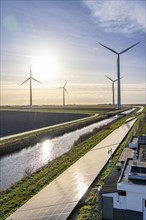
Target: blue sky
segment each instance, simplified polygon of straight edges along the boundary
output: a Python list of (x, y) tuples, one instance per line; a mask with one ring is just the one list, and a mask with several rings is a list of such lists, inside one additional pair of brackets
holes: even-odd
[[(129, 99), (123, 98), (123, 103), (130, 102), (135, 87), (139, 88), (139, 93), (132, 102), (136, 103), (140, 102), (144, 102), (145, 76), (145, 43), (146, 25), (145, 21), (146, 15), (146, 4), (144, 0), (131, 0), (127, 1), (117, 0), (99, 0), (95, 1), (89, 0), (50, 0), (46, 1), (40, 0), (33, 1), (23, 0), (12, 1), (2, 0), (1, 3), (1, 76), (2, 104), (27, 104), (29, 97), (27, 94), (29, 84), (20, 86), (21, 82), (29, 77), (29, 64), (32, 66), (33, 77), (43, 82), (41, 85), (34, 83), (34, 88), (37, 94), (41, 94), (40, 98), (34, 97), (35, 104), (60, 104), (60, 91), (56, 90), (56, 86), (61, 86), (68, 79), (67, 89), (71, 91), (68, 96), (68, 104), (90, 104), (89, 100), (92, 100), (92, 104), (100, 103), (104, 102), (107, 103), (111, 102), (109, 93), (110, 89), (110, 82), (105, 78), (105, 74), (115, 79), (117, 71), (116, 66), (116, 62), (117, 56), (99, 45), (98, 42), (102, 43), (114, 49), (119, 52), (135, 43), (140, 41), (140, 44), (125, 53), (121, 55), (121, 71), (123, 88), (123, 93), (128, 90)], [(47, 100), (45, 95), (47, 91), (53, 98)], [(105, 96), (105, 88), (109, 88)], [(74, 95), (78, 95), (78, 99), (74, 99)], [(96, 90), (100, 90), (99, 94)], [(12, 97), (12, 93), (15, 98)], [(91, 87), (95, 89), (95, 91)]]

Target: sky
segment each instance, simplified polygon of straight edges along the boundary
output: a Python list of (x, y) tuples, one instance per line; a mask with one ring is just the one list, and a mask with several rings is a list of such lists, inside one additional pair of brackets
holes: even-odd
[[(121, 100), (123, 104), (129, 103), (144, 104), (146, 99), (146, 95), (145, 91), (146, 87), (146, 24), (146, 0), (48, 0), (0, 0), (1, 8), (1, 105), (29, 105), (29, 81), (22, 85), (20, 84), (30, 77), (30, 65), (31, 63), (32, 77), (42, 82), (42, 84), (33, 81), (33, 105), (62, 105), (62, 90), (58, 88), (63, 86), (67, 80), (66, 88), (69, 94), (66, 93), (66, 104), (107, 104), (112, 103), (112, 97), (111, 82), (104, 76), (107, 75), (113, 79), (117, 79), (117, 55), (98, 44), (101, 43), (119, 52), (140, 41), (140, 43), (120, 56), (121, 78)], [(117, 86), (115, 83), (115, 99), (117, 99)]]

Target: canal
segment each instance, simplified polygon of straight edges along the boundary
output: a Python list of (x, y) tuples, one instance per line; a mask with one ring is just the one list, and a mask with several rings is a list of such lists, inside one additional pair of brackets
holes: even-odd
[[(27, 175), (28, 175), (34, 172), (38, 169), (45, 165), (49, 162), (69, 151), (73, 146), (75, 141), (77, 141), (80, 136), (89, 132), (92, 132), (94, 128), (99, 128), (103, 126), (108, 124), (116, 119), (121, 116), (116, 115), (107, 119), (105, 119), (101, 121), (85, 127), (52, 139), (47, 139), (42, 142), (36, 144), (28, 147), (16, 152), (2, 156), (0, 159), (1, 174), (0, 179), (1, 177), (0, 184), (0, 190), (5, 190), (12, 186), (15, 183), (19, 181)], [(126, 113), (126, 114), (130, 113), (130, 112), (135, 110), (134, 108), (127, 112)]]

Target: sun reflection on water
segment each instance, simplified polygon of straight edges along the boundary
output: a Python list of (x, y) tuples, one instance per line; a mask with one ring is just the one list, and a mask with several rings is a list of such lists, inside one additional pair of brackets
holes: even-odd
[(52, 140), (47, 140), (43, 142), (41, 150), (41, 157), (43, 162), (45, 163), (45, 162), (50, 160), (52, 157), (52, 152), (53, 154), (52, 149), (53, 145), (51, 141)]

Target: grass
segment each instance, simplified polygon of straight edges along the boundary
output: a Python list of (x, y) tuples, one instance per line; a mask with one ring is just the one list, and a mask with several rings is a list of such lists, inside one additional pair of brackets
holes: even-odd
[[(136, 134), (137, 135), (142, 135), (145, 130), (146, 132), (146, 121), (144, 118), (144, 113), (139, 116), (139, 120), (137, 121), (136, 122), (133, 127), (130, 131), (117, 150), (114, 154), (113, 158), (112, 159), (112, 166), (113, 168), (111, 170), (111, 166), (108, 164), (107, 163), (100, 174), (96, 179), (90, 188), (90, 189), (85, 195), (74, 212), (71, 219), (82, 220), (90, 219), (95, 220), (100, 218), (99, 207), (98, 199), (99, 199), (97, 195), (98, 195), (98, 187), (103, 185), (105, 180), (108, 176), (109, 174), (112, 175), (114, 171), (114, 168), (118, 160), (118, 159), (126, 145), (127, 145), (129, 141), (131, 136), (135, 133), (135, 129), (139, 126), (139, 128)], [(146, 106), (145, 109), (146, 111)]]
[(51, 162), (47, 165), (33, 174), (29, 177), (27, 177), (15, 185), (5, 192), (1, 194), (1, 207), (0, 205), (1, 219), (3, 220), (22, 205), (33, 196), (48, 184), (59, 175), (75, 162), (87, 152), (91, 149), (109, 134), (114, 130), (123, 124), (128, 117), (129, 116), (126, 116), (115, 123), (107, 127), (106, 129), (99, 132), (97, 134), (85, 141), (84, 141), (71, 149), (71, 150), (55, 160)]
[(28, 145), (29, 143), (34, 144), (43, 140), (47, 138), (51, 138), (59, 136), (72, 131), (82, 128), (91, 124), (99, 121), (103, 119), (107, 118), (107, 116), (102, 115), (100, 116), (94, 116), (90, 118), (86, 118), (79, 121), (71, 122), (67, 124), (55, 126), (55, 127), (29, 133), (3, 140), (0, 141), (0, 150), (1, 154), (9, 152), (14, 152), (12, 151), (17, 150), (17, 148), (18, 146), (20, 150), (21, 149)]
[(70, 113), (79, 114), (77, 113), (84, 114), (88, 114), (92, 115), (98, 113), (105, 113), (109, 111), (114, 111), (117, 109), (111, 105), (105, 105), (101, 106), (95, 105), (67, 105), (65, 106), (33, 106), (32, 110), (31, 108), (30, 110), (29, 106), (3, 106), (2, 105), (1, 110), (18, 111), (22, 111), (45, 112), (62, 113)]
[(146, 119), (144, 120), (143, 120), (141, 125), (136, 134), (137, 136), (142, 135), (146, 135)]
[[(17, 151), (18, 149), (18, 144), (21, 149), (27, 145), (30, 141), (34, 144), (40, 141), (45, 138), (49, 138), (56, 137), (65, 133), (79, 129), (83, 127), (99, 121), (104, 119), (105, 118), (109, 117), (108, 114), (105, 113), (106, 110), (104, 110), (105, 111), (99, 114), (101, 115), (90, 118), (86, 118), (79, 121), (71, 122), (67, 124), (63, 125), (55, 126), (55, 127), (29, 133), (3, 140), (0, 141), (0, 152), (1, 154), (11, 152), (16, 149)], [(120, 111), (118, 110), (119, 111), (113, 111), (112, 114), (113, 115), (117, 114)], [(101, 107), (100, 109), (103, 110)], [(120, 110), (121, 112), (122, 111), (124, 110)], [(108, 110), (110, 109), (108, 108), (107, 108)], [(29, 111), (31, 110), (29, 109), (28, 109)], [(44, 108), (43, 111), (45, 110)], [(17, 108), (16, 110), (18, 110)]]
[(47, 113), (45, 112), (50, 113), (66, 113), (81, 114), (86, 114), (93, 115), (97, 113), (103, 113), (107, 111), (93, 110), (78, 110), (74, 109), (76, 110), (72, 109), (42, 109), (44, 108), (40, 109), (42, 108), (38, 109), (40, 108), (34, 109), (12, 109), (14, 108), (10, 109), (4, 108), (6, 109), (1, 109), (2, 112), (2, 110), (11, 111), (18, 111), (33, 112), (43, 112)]

